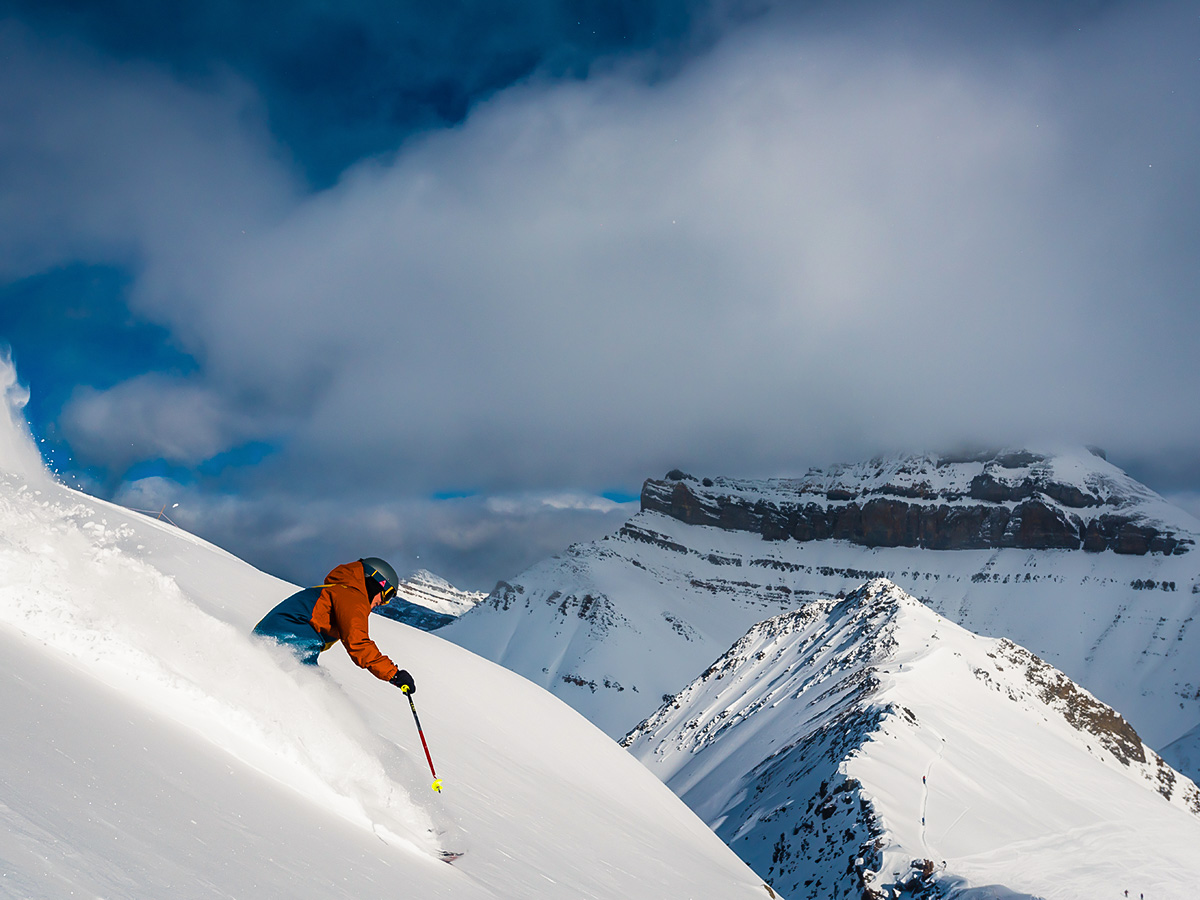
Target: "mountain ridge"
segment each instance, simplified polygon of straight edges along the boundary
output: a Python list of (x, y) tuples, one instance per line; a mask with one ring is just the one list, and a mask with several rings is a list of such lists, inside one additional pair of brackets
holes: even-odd
[[(755, 623), (816, 598), (850, 592), (872, 577), (887, 577), (946, 617), (982, 635), (1005, 636), (1028, 648), (1127, 716), (1152, 746), (1164, 747), (1200, 722), (1200, 559), (1192, 551), (1131, 553), (1008, 546), (953, 550), (900, 546), (866, 546), (833, 536), (820, 540), (770, 539), (759, 531), (688, 522), (648, 506), (603, 540), (577, 545), (497, 585), (485, 601), (438, 633), (517, 671), (561, 697), (617, 739), (654, 710), (663, 694), (673, 694)], [(1037, 468), (1111, 503), (1088, 507), (1094, 517), (1116, 510), (1139, 526), (1173, 534), (1178, 549), (1194, 538), (1200, 523), (1092, 453), (1082, 449), (1006, 472), (1023, 477)], [(945, 489), (960, 492), (959, 507), (971, 505), (970, 484), (986, 465), (979, 461), (940, 467), (921, 456), (932, 496)], [(895, 472), (867, 463), (821, 475), (822, 490), (853, 482), (863, 489), (897, 482)], [(712, 492), (779, 505), (780, 482), (739, 482), (713, 479)], [(687, 481), (688, 492), (704, 490), (703, 481)], [(996, 501), (1006, 512), (1023, 500)]]
[[(1181, 828), (1189, 840), (1200, 839), (1200, 790), (1147, 747), (1123, 718), (1029, 652), (1008, 640), (980, 638), (948, 622), (885, 579), (876, 579), (843, 598), (817, 600), (754, 626), (706, 671), (625, 736), (621, 743), (655, 772), (776, 888), (789, 897), (982, 896), (987, 884), (1028, 895), (1090, 897), (1102, 882), (1091, 876), (1075, 887), (1033, 865), (1004, 856), (1006, 844), (1104, 823), (1106, 799), (1084, 800), (1093, 785), (1103, 785), (1118, 807), (1151, 822), (1146, 829)], [(1143, 837), (1127, 855), (1156, 854), (1173, 865), (1192, 857), (1187, 839), (1156, 852)], [(1102, 864), (1089, 844), (1081, 843), (1056, 862), (1065, 868)], [(992, 742), (1007, 733), (1016, 737), (998, 748)], [(1000, 856), (988, 862), (974, 859), (987, 851)]]
[(803, 478), (750, 481), (726, 478), (699, 478), (674, 469), (664, 480), (646, 479), (641, 494), (641, 509), (659, 512), (690, 524), (756, 532), (768, 540), (844, 540), (867, 547), (916, 547), (945, 550), (1002, 548), (1078, 550), (1136, 555), (1188, 553), (1194, 546), (1199, 524), (1174, 513), (1163, 499), (1110, 464), (1096, 451), (1068, 451), (1052, 454), (1022, 449), (952, 456), (906, 455), (876, 458), (867, 463), (810, 470)]

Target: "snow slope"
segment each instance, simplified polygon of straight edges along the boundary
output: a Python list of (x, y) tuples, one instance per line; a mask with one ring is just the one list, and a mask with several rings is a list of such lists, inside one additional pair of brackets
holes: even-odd
[(1200, 791), (1147, 748), (1123, 719), (1033, 655), (1008, 641), (977, 637), (943, 618), (881, 578), (840, 599), (819, 600), (756, 626), (703, 674), (628, 736), (626, 744), (777, 888), (792, 898), (874, 897), (904, 895), (991, 896), (1005, 890), (1024, 896), (1083, 899), (1119, 895), (1121, 890), (1156, 898), (1192, 898), (1200, 881)]
[[(1005, 471), (1080, 504), (1077, 516), (1119, 516), (1134, 528), (1168, 528), (1176, 552), (1137, 554), (1012, 546), (948, 550), (911, 546), (864, 546), (845, 539), (768, 539), (754, 531), (695, 524), (650, 508), (638, 513), (619, 532), (594, 543), (577, 545), (498, 586), (488, 599), (438, 634), (529, 677), (566, 701), (617, 738), (695, 676), (753, 624), (815, 598), (849, 592), (871, 577), (887, 577), (934, 609), (976, 633), (1008, 637), (1026, 646), (1128, 717), (1152, 746), (1163, 747), (1200, 723), (1200, 550), (1192, 549), (1200, 524), (1098, 457), (1082, 450), (1022, 469), (999, 469), (989, 489), (1007, 489)], [(838, 469), (800, 482), (685, 482), (693, 500), (714, 511), (726, 497), (752, 512), (819, 495), (844, 505), (886, 487), (907, 502), (958, 508), (981, 502), (971, 498), (972, 482), (986, 472), (985, 463), (919, 466), (901, 460)], [(1044, 497), (1047, 507), (1062, 512), (1058, 501)], [(1040, 479), (1044, 470), (1053, 475), (1053, 488)]]
[[(304, 667), (246, 634), (263, 612), (294, 588), (171, 526), (82, 495), (55, 483), (43, 468), (27, 432), (11, 366), (0, 367), (6, 395), (0, 410), (0, 691), (6, 727), (0, 735), (0, 897), (285, 897), (294, 898), (388, 896), (478, 898), (766, 897), (761, 881), (652, 775), (577, 714), (525, 680), (432, 635), (383, 619), (373, 620), (372, 636), (415, 675), (423, 726), (446, 790), (435, 796), (408, 706), (394, 688), (357, 669), (337, 647), (323, 656), (320, 669)], [(469, 851), (452, 867), (430, 855), (440, 845)]]
[(1200, 771), (1200, 724), (1161, 750), (1164, 759), (1175, 769), (1186, 774), (1195, 779)]

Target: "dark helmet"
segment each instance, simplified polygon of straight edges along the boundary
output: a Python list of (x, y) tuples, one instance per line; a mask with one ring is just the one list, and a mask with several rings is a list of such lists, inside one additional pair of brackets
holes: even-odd
[[(398, 587), (399, 579), (393, 567), (385, 561), (376, 557), (369, 557), (359, 560), (363, 564), (369, 595), (373, 597), (380, 592), (384, 602), (388, 602), (394, 597)], [(378, 586), (378, 591), (372, 589), (372, 582)]]

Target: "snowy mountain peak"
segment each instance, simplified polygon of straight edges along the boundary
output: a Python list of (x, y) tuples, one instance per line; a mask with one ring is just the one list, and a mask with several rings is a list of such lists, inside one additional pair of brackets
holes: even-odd
[(697, 478), (674, 469), (664, 480), (648, 480), (643, 486), (642, 507), (692, 523), (755, 532), (770, 540), (794, 539), (801, 541), (839, 539), (869, 547), (924, 547), (932, 549), (1053, 548), (1140, 555), (1186, 553), (1195, 545), (1200, 523), (1104, 459), (1100, 451), (1081, 448), (1048, 453), (1019, 449), (993, 453), (880, 457), (864, 463), (809, 470), (805, 477), (754, 481), (725, 478)]
[(456, 587), (448, 581), (422, 568), (401, 580), (397, 592), (399, 597), (439, 613), (454, 616), (460, 615), (471, 609), (487, 596), (487, 592), (477, 592), (462, 590)]
[(475, 606), (486, 597), (486, 593), (460, 590), (444, 579), (426, 570), (420, 570), (400, 580), (396, 596), (387, 604), (376, 609), (377, 614), (426, 631), (434, 631), (444, 627)]
[[(1038, 855), (1037, 839), (1065, 827), (1086, 828), (1112, 814), (1104, 805), (1115, 796), (1151, 823), (1173, 823), (1193, 839), (1200, 835), (1200, 791), (1147, 748), (1123, 718), (1031, 653), (1009, 641), (980, 638), (945, 620), (885, 579), (875, 579), (845, 597), (820, 600), (757, 625), (704, 673), (628, 735), (623, 742), (787, 897), (884, 896), (915, 882), (940, 891), (994, 880), (1016, 891), (1043, 892), (1052, 884), (1037, 872), (1006, 871), (1016, 863), (999, 851), (1010, 841), (1030, 840), (1026, 854)], [(1176, 837), (1173, 843), (1138, 852), (1186, 856), (1192, 851)]]
[(887, 577), (942, 615), (980, 634), (1012, 638), (1124, 713), (1153, 747), (1165, 747), (1200, 723), (1200, 574), (1193, 548), (1200, 524), (1094, 453), (1081, 449), (1051, 454), (1016, 451), (977, 457), (906, 456), (811, 472), (805, 478), (756, 481), (698, 479), (677, 471), (664, 481), (646, 481), (640, 511), (615, 533), (597, 542), (577, 545), (497, 586), (487, 599), (440, 634), (539, 682), (617, 738), (654, 711), (662, 695), (675, 693), (755, 623), (822, 597), (844, 594), (875, 577)]

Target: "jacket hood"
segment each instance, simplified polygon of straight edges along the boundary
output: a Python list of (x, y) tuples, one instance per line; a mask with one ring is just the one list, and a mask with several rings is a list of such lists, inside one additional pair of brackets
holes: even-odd
[(325, 577), (325, 585), (344, 585), (355, 589), (365, 594), (367, 591), (363, 566), (359, 561), (338, 565)]

